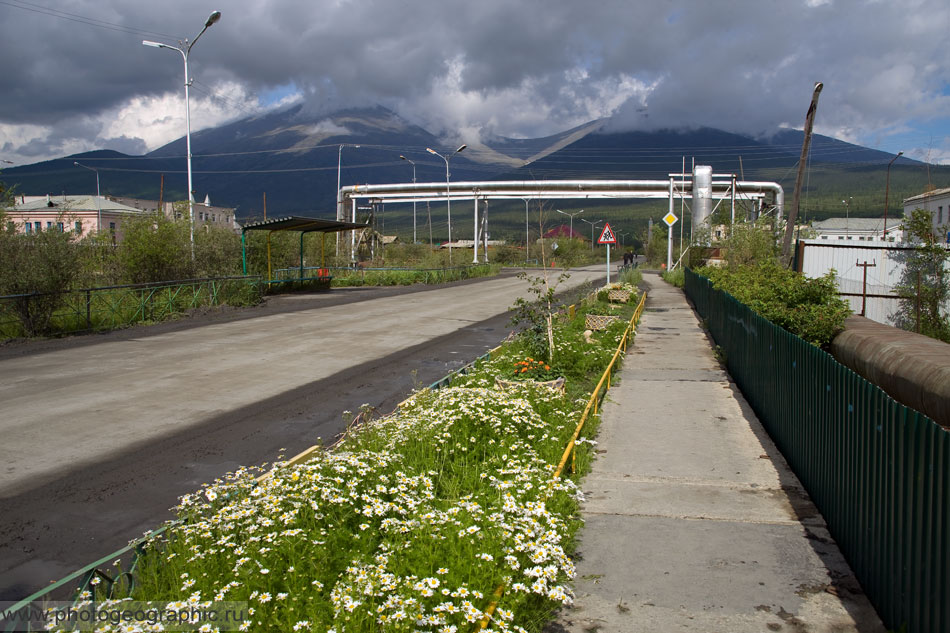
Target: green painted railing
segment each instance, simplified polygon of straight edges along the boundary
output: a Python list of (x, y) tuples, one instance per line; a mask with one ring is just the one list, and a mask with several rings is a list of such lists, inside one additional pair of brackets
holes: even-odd
[(686, 269), (685, 290), (725, 356), (729, 372), (825, 518), (831, 532), (887, 628), (915, 633), (950, 633), (950, 434), (924, 415), (892, 400), (887, 394), (835, 360), (832, 356), (760, 317), (727, 293), (714, 289), (709, 280)]
[(200, 307), (220, 305), (227, 303), (247, 305), (259, 302), (262, 290), (259, 276), (241, 276), (198, 279), (90, 288), (58, 293), (40, 293), (0, 296), (0, 338), (49, 334), (53, 335), (115, 329), (143, 322), (161, 321)]

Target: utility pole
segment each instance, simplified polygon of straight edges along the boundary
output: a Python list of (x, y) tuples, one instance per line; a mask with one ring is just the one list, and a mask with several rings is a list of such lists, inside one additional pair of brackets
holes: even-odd
[(872, 267), (876, 267), (876, 262), (869, 263), (865, 260), (863, 264), (857, 261), (855, 265), (863, 268), (863, 277), (862, 300), (862, 306), (860, 316), (865, 316), (866, 310), (866, 300), (867, 294), (866, 290), (867, 284), (867, 268)]
[(802, 188), (810, 145), (813, 125), (820, 93), (823, 87), (822, 82), (816, 82), (811, 102), (806, 115), (803, 144), (798, 169), (792, 204), (789, 210), (782, 250), (782, 260), (784, 265), (788, 266), (790, 259), (791, 243), (794, 231), (794, 227), (798, 216), (801, 190)]

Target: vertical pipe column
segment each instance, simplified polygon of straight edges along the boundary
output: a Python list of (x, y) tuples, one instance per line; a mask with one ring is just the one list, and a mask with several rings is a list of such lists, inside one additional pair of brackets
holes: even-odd
[(304, 233), (302, 230), (300, 233), (299, 256), (299, 279), (303, 279), (304, 264), (303, 257), (303, 243)]
[(478, 210), (479, 204), (478, 197), (474, 196), (474, 218), (473, 251), (473, 264), (478, 264), (479, 228)]
[[(356, 228), (351, 233), (351, 262), (356, 262), (355, 250), (356, 252)], [(352, 215), (351, 213), (352, 221), (355, 225), (356, 221), (356, 216), (357, 204), (355, 196), (352, 201)]]
[[(672, 224), (668, 224), (668, 253), (666, 270), (669, 271), (672, 269), (672, 238), (673, 240)], [(674, 206), (674, 181), (673, 177), (670, 177), (669, 192), (669, 213), (672, 214)]]
[(732, 175), (731, 190), (731, 224), (734, 224), (735, 220), (735, 210), (736, 188), (736, 178), (735, 174)]
[(272, 231), (268, 231), (266, 243), (267, 243), (267, 267), (268, 275), (267, 280), (268, 282), (272, 280), (271, 252), (271, 235)]
[(246, 248), (246, 232), (242, 230), (241, 236), (242, 256), (242, 263), (243, 273), (246, 277), (247, 273)]

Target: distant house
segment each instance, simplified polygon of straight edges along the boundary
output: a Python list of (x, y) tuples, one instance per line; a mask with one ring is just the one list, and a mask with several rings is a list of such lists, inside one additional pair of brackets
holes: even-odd
[(568, 238), (586, 240), (583, 234), (576, 230), (572, 230), (569, 225), (563, 224), (549, 230), (543, 234), (543, 238), (547, 239), (554, 238)]
[(904, 216), (909, 217), (914, 210), (918, 208), (926, 210), (930, 212), (932, 219), (933, 233), (950, 242), (950, 231), (948, 227), (950, 223), (950, 188), (943, 188), (920, 194), (903, 200)]
[[(16, 230), (29, 233), (40, 230), (53, 229), (73, 232), (78, 238), (96, 232), (101, 214), (101, 232), (109, 232), (116, 243), (122, 240), (122, 223), (132, 217), (138, 217), (157, 212), (160, 205), (164, 215), (171, 219), (187, 214), (187, 206), (183, 204), (184, 212), (175, 210), (174, 203), (132, 198), (109, 196), (98, 197), (91, 195), (40, 196), (17, 196), (14, 208), (7, 210), (7, 221), (14, 223)], [(241, 231), (233, 208), (211, 206), (208, 200), (204, 203), (194, 203), (194, 216), (195, 226), (210, 225)]]
[[(885, 240), (884, 218), (847, 218), (836, 217), (814, 222), (812, 228), (816, 234), (816, 239), (824, 240), (879, 241)], [(902, 218), (887, 218), (886, 242), (902, 242)]]
[[(195, 202), (193, 207), (195, 226), (207, 225), (218, 226), (240, 232), (240, 226), (235, 216), (235, 209), (226, 207), (215, 207), (210, 204), (210, 200), (207, 196), (203, 203)], [(131, 198), (109, 196), (109, 199), (148, 212), (158, 211), (159, 201)], [(175, 202), (166, 201), (161, 203), (162, 211), (165, 216), (171, 219), (179, 219), (187, 214), (187, 204), (182, 200), (179, 204), (180, 211), (175, 210)]]
[(55, 230), (72, 233), (79, 237), (99, 232), (109, 234), (114, 242), (122, 241), (122, 224), (131, 218), (143, 216), (145, 211), (113, 201), (107, 198), (87, 195), (68, 195), (52, 196), (48, 195), (43, 197), (18, 197), (14, 208), (5, 210), (7, 223), (12, 223), (17, 231), (27, 233), (39, 232), (45, 230)]
[[(445, 249), (449, 248), (458, 249), (473, 248), (474, 240), (457, 240), (450, 243), (447, 242), (440, 244), (440, 248)], [(488, 240), (487, 243), (488, 247), (494, 247), (506, 244), (506, 240)], [(485, 242), (479, 239), (479, 248), (482, 248)]]

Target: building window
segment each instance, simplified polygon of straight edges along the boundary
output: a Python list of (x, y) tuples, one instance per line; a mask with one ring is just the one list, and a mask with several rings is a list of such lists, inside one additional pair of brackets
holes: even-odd
[(47, 221), (46, 226), (47, 230), (52, 229), (53, 224), (52, 221)]
[(34, 231), (38, 233), (39, 232), (41, 232), (42, 228), (42, 223), (39, 221), (35, 221), (34, 224)]
[(821, 239), (823, 239), (827, 240), (828, 238), (828, 236), (827, 235), (823, 235), (819, 237), (821, 237)]
[(59, 232), (63, 233), (65, 229), (64, 224), (63, 222), (58, 222), (57, 224), (57, 228)]
[(31, 234), (32, 232), (32, 225), (30, 222), (26, 222), (24, 226), (25, 226), (25, 233), (27, 234)]
[(74, 227), (75, 233), (82, 235), (82, 222), (80, 221), (76, 221)]
[(937, 222), (938, 226), (943, 224), (943, 208), (942, 206), (938, 206), (938, 211)]
[(116, 230), (116, 223), (114, 222), (110, 222), (109, 225), (109, 229), (112, 234), (114, 234)]

